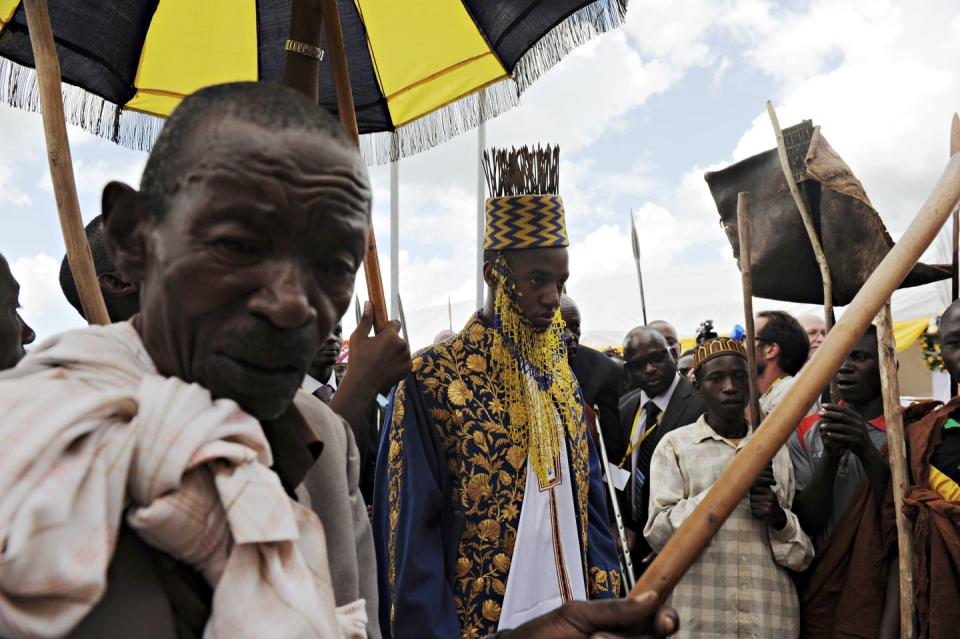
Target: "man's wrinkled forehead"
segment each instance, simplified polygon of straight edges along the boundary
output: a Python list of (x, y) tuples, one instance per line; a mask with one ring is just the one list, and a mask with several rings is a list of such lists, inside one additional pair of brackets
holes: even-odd
[(180, 163), (179, 187), (199, 182), (220, 192), (223, 196), (246, 197), (256, 193), (258, 199), (289, 200), (309, 208), (321, 200), (360, 209), (369, 215), (372, 199), (367, 171), (357, 151), (322, 131), (298, 130), (289, 128), (274, 130), (238, 119), (228, 119), (221, 121), (209, 121), (202, 124), (186, 149)]

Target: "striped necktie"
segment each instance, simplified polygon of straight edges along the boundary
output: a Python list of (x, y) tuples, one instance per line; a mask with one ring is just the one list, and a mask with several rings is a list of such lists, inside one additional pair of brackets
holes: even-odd
[[(635, 521), (646, 521), (647, 499), (646, 481), (653, 452), (658, 438), (651, 432), (636, 449), (636, 461), (633, 473), (632, 496), (632, 513)], [(657, 424), (658, 419), (662, 411), (653, 400), (649, 400), (644, 406), (645, 416), (643, 430), (640, 434), (641, 437)]]

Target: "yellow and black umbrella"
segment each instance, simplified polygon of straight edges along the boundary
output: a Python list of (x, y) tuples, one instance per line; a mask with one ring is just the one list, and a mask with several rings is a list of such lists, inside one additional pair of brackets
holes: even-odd
[[(397, 132), (396, 140), (366, 135), (362, 146), (368, 161), (381, 162), (427, 149), (517, 104), (520, 93), (574, 47), (622, 22), (627, 0), (500, 0), (337, 0), (360, 134)], [(240, 80), (280, 81), (284, 58), (284, 42), (289, 33), (290, 0), (47, 0), (65, 88), (68, 120), (87, 130), (134, 149), (149, 150), (162, 123), (184, 96), (207, 85)], [(35, 110), (37, 97), (30, 67), (35, 66), (22, 0), (0, 0), (0, 90), (8, 104)], [(321, 63), (320, 102), (327, 110), (338, 110), (329, 54)]]

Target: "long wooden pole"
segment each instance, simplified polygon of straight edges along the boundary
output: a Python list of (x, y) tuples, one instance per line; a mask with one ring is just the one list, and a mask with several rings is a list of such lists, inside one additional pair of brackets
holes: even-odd
[(68, 262), (74, 278), (85, 317), (92, 324), (110, 324), (109, 318), (99, 285), (92, 257), (85, 233), (79, 205), (62, 100), (60, 68), (46, 0), (23, 0), (40, 92), (40, 100), (49, 165), (61, 229), (65, 243)]
[(757, 382), (758, 373), (756, 355), (755, 328), (752, 298), (751, 239), (749, 210), (750, 202), (750, 192), (739, 192), (737, 202), (737, 214), (739, 241), (739, 263), (741, 274), (745, 325), (746, 331), (746, 347), (750, 388), (750, 409), (751, 421), (754, 428), (758, 426), (762, 418), (760, 410)]
[[(834, 320), (832, 285), (832, 280), (829, 265), (818, 236), (805, 200), (800, 192), (789, 163), (784, 137), (772, 102), (767, 101), (767, 110), (775, 135), (780, 163), (790, 192), (799, 211), (820, 271), (823, 285), (824, 311), (825, 328), (828, 333), (833, 328)], [(831, 397), (835, 399), (838, 395), (835, 381), (830, 379), (829, 383)]]
[(748, 491), (753, 481), (785, 443), (822, 389), (833, 376), (866, 328), (936, 236), (960, 198), (960, 155), (951, 158), (937, 184), (904, 234), (874, 271), (810, 361), (791, 389), (720, 477), (703, 500), (669, 541), (638, 581), (631, 594), (636, 595), (652, 589), (664, 597), (669, 593)]
[[(952, 215), (952, 272), (951, 303), (960, 297), (960, 212), (955, 208)], [(951, 123), (950, 144), (950, 157), (960, 152), (960, 115), (954, 113)], [(950, 380), (950, 396), (955, 398), (960, 392), (960, 388), (956, 381)]]
[(914, 639), (915, 604), (913, 572), (914, 538), (912, 523), (902, 511), (903, 498), (909, 482), (906, 455), (906, 447), (897, 371), (896, 348), (890, 302), (886, 301), (877, 319), (877, 335), (880, 359), (880, 368), (885, 420), (887, 429), (887, 443), (895, 508), (899, 555), (900, 609), (900, 633), (902, 639)]
[[(323, 22), (326, 29), (332, 72), (336, 93), (339, 116), (342, 124), (355, 143), (359, 147), (359, 134), (351, 83), (339, 13), (336, 0), (322, 0)], [(379, 330), (387, 323), (388, 319), (374, 228), (371, 221), (364, 266), (369, 300), (373, 308), (375, 329)]]

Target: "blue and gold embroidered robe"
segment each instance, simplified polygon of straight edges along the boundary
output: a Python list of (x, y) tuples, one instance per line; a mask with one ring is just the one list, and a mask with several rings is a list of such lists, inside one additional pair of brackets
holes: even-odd
[[(474, 316), (453, 340), (423, 350), (414, 357), (411, 374), (399, 384), (390, 398), (377, 464), (373, 523), (377, 554), (381, 628), (385, 638), (478, 638), (497, 630), (523, 501), (528, 451), (511, 440), (504, 392), (496, 382), (493, 330), (480, 316)], [(609, 527), (598, 458), (587, 430), (579, 387), (576, 423), (566, 424), (566, 441), (587, 591), (591, 599), (618, 596), (621, 584), (617, 553)]]

